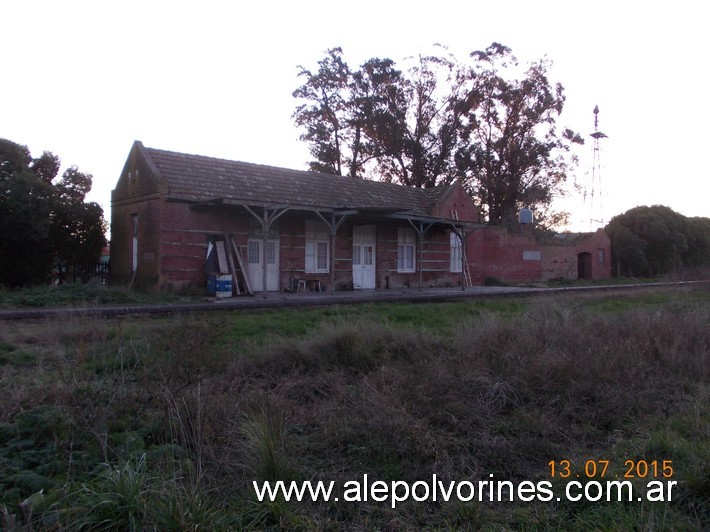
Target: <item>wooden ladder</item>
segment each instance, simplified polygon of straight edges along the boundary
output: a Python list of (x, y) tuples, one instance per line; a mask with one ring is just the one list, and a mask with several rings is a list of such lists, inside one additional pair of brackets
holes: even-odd
[[(461, 251), (463, 256), (464, 266), (464, 282), (466, 287), (472, 287), (473, 285), (468, 262), (466, 254), (464, 250), (463, 242), (461, 242)], [(459, 221), (458, 213), (456, 209), (451, 209), (451, 215), (453, 220)]]

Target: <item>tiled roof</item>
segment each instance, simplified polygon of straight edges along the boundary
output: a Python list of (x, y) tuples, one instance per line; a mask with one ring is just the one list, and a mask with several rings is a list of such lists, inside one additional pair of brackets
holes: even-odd
[(295, 207), (334, 209), (368, 209), (407, 213), (417, 216), (429, 216), (435, 203), (441, 199), (450, 187), (444, 186), (431, 189), (418, 189), (399, 185), (320, 173), (280, 168), (276, 167), (180, 153), (144, 147), (144, 151), (167, 184), (169, 198), (191, 201), (225, 200), (253, 205), (287, 205)]

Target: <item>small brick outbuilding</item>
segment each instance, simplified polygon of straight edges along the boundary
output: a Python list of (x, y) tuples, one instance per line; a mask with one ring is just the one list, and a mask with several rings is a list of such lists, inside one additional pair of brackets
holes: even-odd
[(468, 261), (474, 284), (479, 284), (490, 278), (512, 283), (543, 281), (558, 279), (572, 280), (579, 279), (599, 280), (611, 277), (610, 249), (611, 244), (608, 236), (601, 228), (594, 232), (582, 233), (556, 233), (541, 240), (535, 238), (522, 227), (519, 232), (512, 232), (502, 227), (488, 227), (483, 230), (473, 232), (467, 239)]

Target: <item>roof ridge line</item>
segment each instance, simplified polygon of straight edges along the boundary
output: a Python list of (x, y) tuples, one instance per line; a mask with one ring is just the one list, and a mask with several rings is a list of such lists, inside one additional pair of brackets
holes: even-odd
[(204, 160), (218, 161), (231, 164), (245, 165), (267, 169), (271, 169), (283, 171), (296, 172), (317, 177), (322, 177), (349, 180), (353, 180), (377, 184), (377, 186), (386, 186), (395, 189), (413, 191), (412, 193), (426, 195), (435, 190), (445, 188), (450, 189), (454, 184), (443, 184), (428, 188), (412, 187), (401, 184), (359, 177), (353, 177), (310, 170), (305, 170), (272, 165), (270, 164), (258, 163), (199, 154), (193, 153), (189, 153), (144, 146), (144, 149), (148, 152), (152, 151), (184, 157), (193, 157)]

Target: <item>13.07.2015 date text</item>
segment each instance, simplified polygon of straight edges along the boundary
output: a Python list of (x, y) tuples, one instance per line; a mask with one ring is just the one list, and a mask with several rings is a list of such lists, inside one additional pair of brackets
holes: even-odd
[[(548, 462), (550, 478), (603, 478), (611, 474), (609, 470), (610, 460), (602, 459), (590, 459), (585, 461), (579, 473), (574, 470), (571, 460), (552, 460)], [(624, 461), (623, 474), (614, 474), (615, 478), (621, 476), (628, 479), (639, 478), (672, 478), (674, 472), (672, 460), (658, 460), (630, 459)]]

